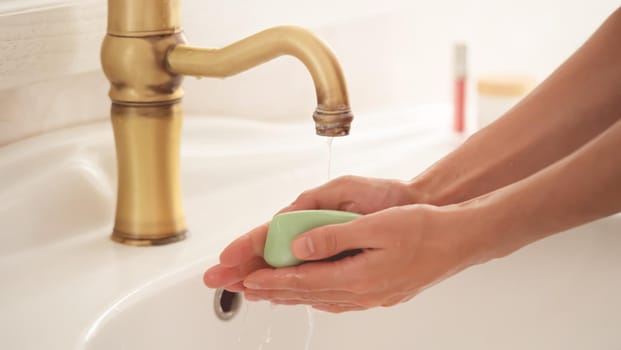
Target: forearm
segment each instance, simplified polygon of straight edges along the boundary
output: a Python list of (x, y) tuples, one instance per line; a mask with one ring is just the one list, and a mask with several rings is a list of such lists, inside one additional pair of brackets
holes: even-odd
[(618, 38), (621, 34), (621, 10), (617, 10), (583, 46), (534, 91), (501, 119), (475, 134), (459, 148), (412, 181), (412, 186), (423, 196), (423, 202), (440, 205), (456, 203), (487, 193), (527, 177), (571, 153), (604, 131), (621, 117), (621, 42)]
[(534, 241), (559, 232), (621, 211), (621, 131), (621, 120), (610, 128), (575, 152), (538, 173), (528, 178), (476, 199), (452, 207), (469, 213), (470, 217), (479, 218), (473, 224), (479, 228), (480, 237), (479, 245), (488, 250), (487, 259), (504, 256)]

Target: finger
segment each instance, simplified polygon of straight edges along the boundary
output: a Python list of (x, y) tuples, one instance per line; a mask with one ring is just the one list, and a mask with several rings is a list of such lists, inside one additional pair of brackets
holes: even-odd
[(342, 224), (328, 225), (316, 228), (300, 235), (292, 242), (291, 249), (295, 257), (302, 260), (319, 260), (331, 257), (343, 252), (356, 249), (370, 249), (382, 247), (384, 245), (382, 241), (386, 239), (381, 233), (383, 228), (376, 224), (373, 219), (368, 216), (358, 218), (352, 221)]
[(297, 197), (295, 201), (288, 206), (282, 209), (279, 213), (297, 210), (316, 209), (329, 209), (349, 211), (355, 211), (361, 205), (354, 199), (360, 196), (361, 191), (358, 190), (362, 187), (363, 178), (354, 176), (343, 176), (328, 182), (322, 185), (304, 192)]
[(236, 282), (236, 274), (235, 269), (226, 267), (221, 265), (215, 265), (206, 271), (203, 276), (203, 281), (206, 286), (212, 288), (217, 288), (226, 285), (232, 284)]
[(321, 304), (315, 304), (311, 306), (313, 307), (313, 308), (321, 311), (333, 313), (340, 313), (352, 311), (359, 311), (364, 310), (367, 308), (365, 307), (354, 305), (343, 305)]
[[(274, 299), (269, 302), (276, 305), (285, 305), (289, 306), (304, 305), (309, 305), (314, 308), (319, 310), (336, 313), (347, 311), (351, 311), (367, 309), (362, 306), (346, 303), (308, 303), (307, 301), (298, 299)], [(261, 301), (261, 299), (255, 299), (255, 297), (250, 295), (251, 296), (246, 296), (247, 300), (252, 301)]]
[(203, 278), (205, 285), (211, 288), (217, 288), (232, 285), (241, 281), (247, 277), (250, 274), (257, 270), (269, 268), (266, 262), (261, 257), (256, 257), (238, 266), (231, 267), (220, 264), (212, 267), (205, 272)]
[(370, 293), (356, 293), (340, 291), (322, 291), (314, 292), (283, 290), (263, 290), (245, 289), (244, 293), (250, 300), (265, 300), (276, 303), (282, 303), (282, 301), (294, 300), (298, 304), (318, 304), (347, 305), (365, 308), (380, 306), (388, 307), (411, 300), (412, 295), (400, 294), (394, 295), (387, 297), (385, 292), (381, 290)]
[(244, 281), (244, 286), (249, 289), (276, 289), (291, 290), (314, 291), (341, 291), (358, 292), (361, 284), (365, 279), (374, 278), (375, 274), (369, 263), (370, 257), (374, 252), (370, 251), (332, 262), (316, 262), (299, 265), (294, 267), (274, 269), (270, 270), (266, 269), (256, 271), (250, 274)]
[(405, 303), (412, 299), (415, 295), (405, 294), (399, 294), (386, 298), (381, 304), (381, 306), (386, 307), (390, 307), (398, 304)]
[(320, 303), (324, 304), (333, 303), (337, 303), (356, 304), (354, 300), (357, 296), (351, 292), (337, 291), (328, 291), (312, 292), (283, 290), (265, 290), (245, 289), (245, 295), (257, 300), (267, 300), (271, 301), (284, 300), (296, 300), (306, 304)]
[(242, 292), (246, 289), (245, 288), (242, 281), (240, 281), (238, 282), (228, 286), (224, 287), (224, 289), (230, 292)]
[[(277, 214), (293, 211), (300, 210), (321, 209), (318, 202), (315, 193), (316, 189), (308, 190), (299, 195), (292, 203), (278, 211)], [(328, 207), (324, 209), (329, 209)]]
[(246, 234), (238, 238), (225, 248), (220, 255), (220, 262), (222, 265), (231, 267), (234, 266), (239, 265), (255, 257), (262, 257), (269, 223), (266, 223), (257, 227)]
[(335, 313), (339, 313), (347, 311), (361, 310), (366, 309), (361, 306), (344, 303), (344, 304), (339, 303), (329, 304), (324, 304), (320, 303), (310, 304), (303, 301), (297, 300), (274, 300), (271, 304), (282, 305), (288, 305), (292, 306), (299, 305), (304, 305), (313, 307), (315, 309), (323, 311)]
[(269, 302), (275, 305), (284, 305), (291, 306), (304, 305), (308, 305), (308, 304), (301, 300), (296, 300), (293, 299), (289, 300), (272, 300)]

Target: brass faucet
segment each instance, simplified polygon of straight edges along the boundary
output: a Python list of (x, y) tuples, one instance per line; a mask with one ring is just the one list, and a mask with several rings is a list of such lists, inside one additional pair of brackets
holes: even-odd
[(131, 245), (161, 245), (185, 239), (187, 230), (183, 212), (180, 187), (179, 162), (180, 133), (182, 121), (182, 79), (184, 75), (207, 77), (228, 77), (282, 55), (291, 55), (302, 61), (310, 72), (316, 88), (317, 107), (313, 115), (317, 134), (324, 136), (340, 136), (348, 134), (352, 119), (344, 78), (338, 61), (328, 46), (306, 29), (290, 26), (274, 27), (222, 48), (198, 48), (187, 45), (181, 28), (179, 0), (108, 0), (108, 30), (102, 46), (101, 57), (103, 70), (110, 82), (111, 115), (116, 147), (118, 174), (118, 190), (116, 216), (112, 240)]

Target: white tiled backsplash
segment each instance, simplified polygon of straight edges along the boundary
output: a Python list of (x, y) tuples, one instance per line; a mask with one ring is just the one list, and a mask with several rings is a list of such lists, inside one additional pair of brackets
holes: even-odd
[[(344, 68), (354, 112), (381, 108), (387, 105), (411, 103), (449, 103), (451, 96), (451, 46), (455, 40), (465, 40), (469, 45), (472, 77), (481, 72), (499, 71), (527, 73), (542, 79), (575, 50), (618, 4), (616, 0), (525, 0), (520, 2), (483, 0), (460, 1), (456, 0), (423, 1), (387, 0), (299, 1), (279, 0), (247, 1), (184, 0), (183, 5), (184, 27), (191, 44), (205, 46), (221, 46), (270, 26), (282, 24), (296, 24), (311, 28), (332, 46)], [(99, 69), (99, 47), (105, 31), (106, 0), (35, 0), (23, 1), (5, 0), (0, 7), (0, 145), (53, 129), (108, 118), (107, 81)], [(184, 105), (186, 112), (197, 114), (221, 114), (267, 119), (310, 118), (315, 99), (312, 81), (302, 64), (291, 58), (281, 58), (227, 80), (187, 78), (184, 84), (186, 94)]]

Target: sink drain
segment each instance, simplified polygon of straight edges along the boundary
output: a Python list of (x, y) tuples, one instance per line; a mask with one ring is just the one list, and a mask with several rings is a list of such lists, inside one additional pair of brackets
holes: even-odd
[(214, 298), (214, 308), (216, 316), (221, 320), (226, 321), (230, 320), (236, 315), (240, 308), (242, 302), (242, 298), (240, 294), (235, 292), (231, 292), (226, 290), (222, 288), (216, 290)]

